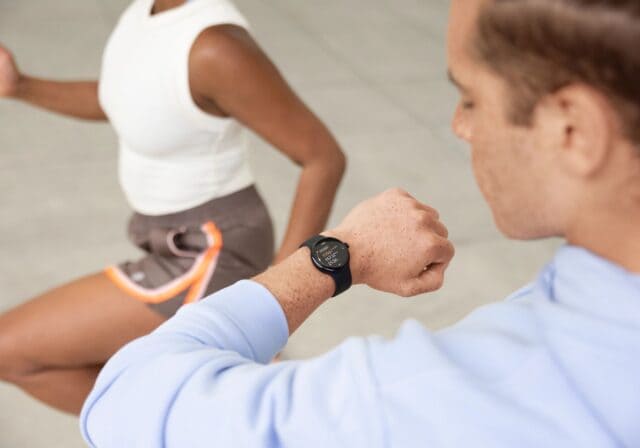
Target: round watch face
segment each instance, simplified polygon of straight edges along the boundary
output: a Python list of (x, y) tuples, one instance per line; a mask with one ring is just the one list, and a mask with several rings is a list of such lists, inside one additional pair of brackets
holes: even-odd
[(332, 269), (340, 269), (348, 263), (349, 259), (349, 255), (347, 247), (342, 243), (336, 240), (330, 239), (322, 241), (315, 246), (314, 249), (316, 257), (322, 266)]

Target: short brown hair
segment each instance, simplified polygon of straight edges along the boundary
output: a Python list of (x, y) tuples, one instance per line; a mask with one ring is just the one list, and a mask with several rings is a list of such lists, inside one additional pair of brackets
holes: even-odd
[(536, 105), (543, 96), (573, 83), (586, 83), (607, 95), (620, 118), (626, 138), (640, 144), (640, 0), (493, 0), (482, 10), (478, 24), (478, 34), (473, 46), (481, 60), (508, 82), (512, 91), (511, 119), (516, 124), (529, 126)]

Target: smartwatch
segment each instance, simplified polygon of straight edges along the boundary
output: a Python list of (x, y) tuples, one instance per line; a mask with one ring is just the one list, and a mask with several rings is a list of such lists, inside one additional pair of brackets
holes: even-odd
[(315, 267), (320, 271), (332, 277), (335, 284), (335, 291), (333, 298), (351, 287), (352, 281), (351, 273), (349, 265), (350, 258), (349, 253), (349, 245), (335, 238), (317, 235), (304, 242), (300, 247), (308, 247), (311, 252), (311, 260)]

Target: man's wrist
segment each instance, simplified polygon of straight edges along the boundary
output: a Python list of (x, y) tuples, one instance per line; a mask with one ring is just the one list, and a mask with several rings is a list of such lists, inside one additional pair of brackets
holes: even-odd
[(263, 273), (252, 279), (267, 288), (280, 303), (286, 316), (290, 331), (292, 334), (312, 312), (325, 301), (330, 298), (335, 290), (335, 285), (331, 277), (319, 271), (311, 262), (309, 249), (305, 247), (298, 250), (280, 263), (272, 267)]

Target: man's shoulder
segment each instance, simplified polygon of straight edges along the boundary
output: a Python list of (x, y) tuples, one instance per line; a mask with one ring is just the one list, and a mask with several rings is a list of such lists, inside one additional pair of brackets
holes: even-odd
[(521, 300), (527, 298), (533, 297), (536, 287), (536, 283), (532, 282), (522, 287), (511, 294), (505, 299), (505, 302), (509, 302)]

